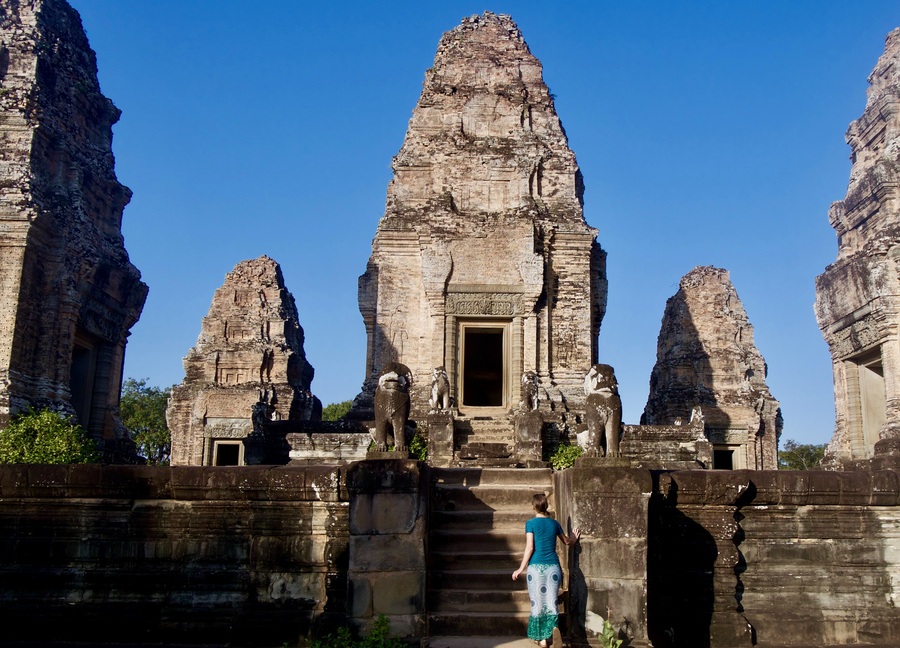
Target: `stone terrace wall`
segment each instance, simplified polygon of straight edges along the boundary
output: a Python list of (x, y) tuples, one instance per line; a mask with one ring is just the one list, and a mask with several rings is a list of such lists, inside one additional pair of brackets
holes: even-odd
[[(428, 468), (413, 461), (360, 462), (349, 467), (260, 467), (0, 466), (0, 617), (5, 641), (62, 641), (281, 645), (344, 623), (363, 625), (382, 611), (401, 634), (423, 632), (427, 605), (424, 592), (427, 539)], [(578, 467), (554, 474), (555, 509), (565, 528), (581, 527), (581, 545), (563, 554), (568, 586), (567, 623), (576, 640), (597, 632), (608, 614), (617, 625), (626, 619), (633, 646), (702, 648), (706, 647), (900, 644), (900, 471), (888, 470), (844, 472), (702, 471), (658, 472), (632, 468)]]
[(658, 474), (659, 489), (650, 506), (650, 545), (648, 567), (648, 617), (653, 646), (798, 646), (845, 644), (897, 645), (900, 640), (900, 615), (895, 607), (900, 591), (900, 474), (894, 471), (849, 472), (737, 471), (695, 471)]
[(3, 466), (0, 470), (0, 620), (5, 640), (66, 641), (180, 642), (281, 645), (308, 633), (312, 625), (327, 624), (335, 613), (344, 619), (348, 546), (348, 503), (343, 491), (341, 472), (335, 468), (242, 467), (234, 468), (99, 466)]

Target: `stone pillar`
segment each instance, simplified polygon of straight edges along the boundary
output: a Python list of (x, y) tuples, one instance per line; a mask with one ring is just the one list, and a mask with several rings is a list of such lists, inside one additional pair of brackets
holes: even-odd
[(529, 411), (516, 414), (515, 419), (515, 453), (518, 461), (527, 465), (531, 462), (540, 462), (542, 458), (542, 439), (543, 417), (539, 411)]
[(349, 526), (350, 534), (348, 581), (348, 622), (359, 629), (364, 629), (381, 613), (389, 618), (393, 635), (419, 637), (424, 636), (426, 625), (426, 561), (425, 544), (427, 536), (428, 469), (426, 463), (409, 460), (384, 459), (358, 462), (351, 465), (347, 473), (347, 486), (350, 498)]
[(457, 318), (453, 315), (447, 315), (445, 326), (445, 369), (448, 375), (448, 380), (450, 385), (451, 397), (458, 403), (459, 395), (459, 391), (457, 383), (458, 379), (458, 364)]
[(437, 467), (450, 467), (453, 459), (454, 431), (454, 418), (452, 412), (441, 412), (437, 413), (430, 413), (427, 418), (428, 432), (428, 458), (431, 465)]
[(569, 632), (573, 639), (593, 637), (600, 633), (607, 618), (625, 635), (631, 639), (629, 646), (649, 646), (647, 631), (647, 572), (649, 500), (653, 485), (650, 473), (640, 469), (576, 467), (554, 474), (554, 489), (557, 518), (566, 532), (577, 526), (582, 532), (581, 542), (569, 550), (567, 565)]
[(881, 354), (885, 387), (885, 400), (886, 420), (879, 433), (879, 439), (874, 448), (876, 455), (900, 455), (900, 343), (895, 336), (889, 336), (881, 347)]

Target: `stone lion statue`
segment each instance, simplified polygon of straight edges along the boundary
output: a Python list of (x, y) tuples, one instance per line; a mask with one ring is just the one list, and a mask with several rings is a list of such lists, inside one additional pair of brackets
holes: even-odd
[(408, 367), (402, 364), (392, 362), (385, 366), (378, 380), (374, 398), (375, 424), (375, 451), (386, 451), (391, 444), (399, 451), (408, 450), (408, 442), (406, 438), (406, 429), (410, 408), (409, 390), (412, 382), (412, 374)]
[(619, 456), (619, 442), (621, 430), (622, 408), (613, 367), (605, 364), (595, 364), (590, 369), (584, 381), (584, 389), (586, 396), (586, 408), (585, 419), (588, 430), (583, 445), (586, 456)]
[(539, 403), (539, 396), (538, 379), (537, 374), (533, 371), (526, 371), (522, 377), (522, 399), (519, 405), (520, 409), (524, 411), (537, 411)]
[(450, 409), (451, 403), (449, 377), (443, 366), (433, 369), (432, 376), (431, 395), (429, 401), (432, 411), (445, 411)]

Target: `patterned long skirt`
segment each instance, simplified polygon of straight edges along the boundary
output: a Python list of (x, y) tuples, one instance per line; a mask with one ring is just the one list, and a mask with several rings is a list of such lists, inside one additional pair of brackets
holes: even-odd
[(559, 564), (532, 564), (527, 567), (527, 583), (531, 606), (530, 616), (527, 633), (528, 638), (538, 641), (550, 638), (554, 629), (557, 625), (558, 617), (557, 597), (561, 581), (561, 569)]

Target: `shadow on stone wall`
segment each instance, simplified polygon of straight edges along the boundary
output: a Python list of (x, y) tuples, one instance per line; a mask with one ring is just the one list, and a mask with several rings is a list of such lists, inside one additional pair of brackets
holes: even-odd
[(658, 490), (658, 473), (654, 478), (654, 491), (649, 503), (648, 533), (649, 537), (647, 598), (648, 634), (655, 648), (710, 648), (710, 628), (714, 605), (714, 565), (718, 554), (715, 539), (704, 527), (677, 510), (678, 486), (673, 482), (665, 499)]

